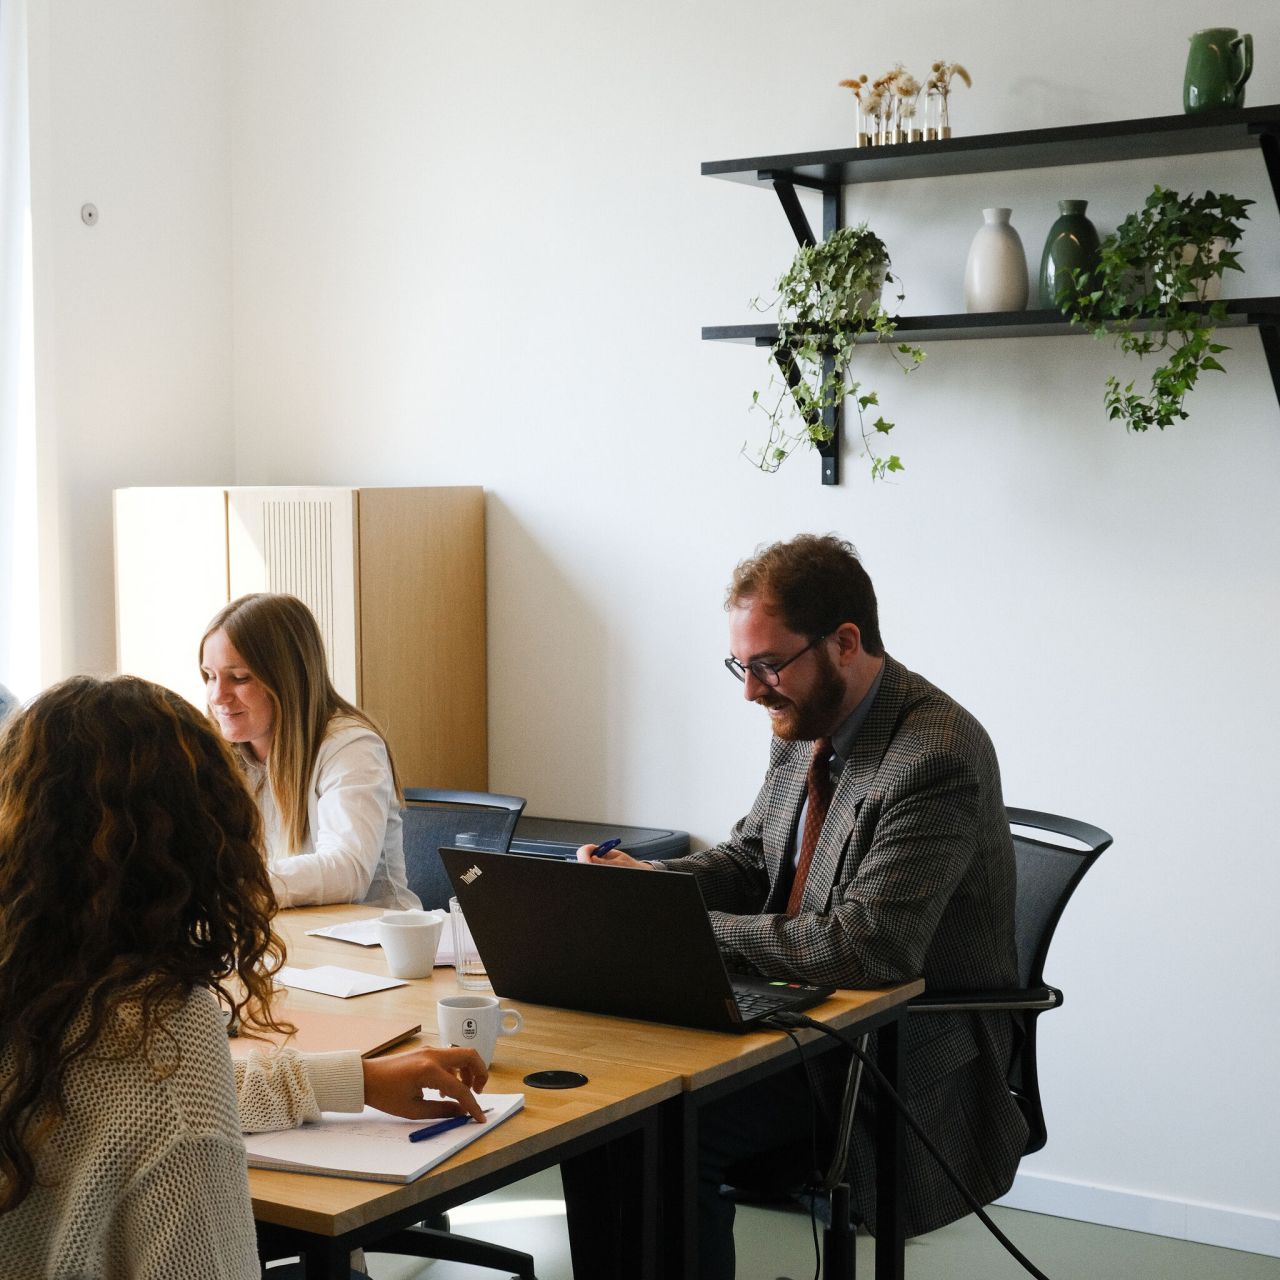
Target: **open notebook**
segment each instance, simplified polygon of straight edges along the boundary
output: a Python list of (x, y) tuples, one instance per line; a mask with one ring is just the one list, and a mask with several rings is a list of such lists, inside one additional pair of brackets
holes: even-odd
[(244, 1135), (250, 1167), (388, 1182), (408, 1183), (487, 1133), (524, 1107), (523, 1094), (477, 1094), (477, 1099), (490, 1113), (485, 1124), (468, 1123), (420, 1142), (409, 1142), (409, 1134), (432, 1122), (425, 1120), (406, 1120), (366, 1106), (362, 1113), (324, 1113), (321, 1121), (290, 1130)]

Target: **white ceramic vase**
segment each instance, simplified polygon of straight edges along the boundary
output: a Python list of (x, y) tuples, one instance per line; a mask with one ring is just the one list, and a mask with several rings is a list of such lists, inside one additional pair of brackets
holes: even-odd
[(1022, 310), (1026, 307), (1029, 286), (1026, 255), (1018, 233), (1009, 223), (1011, 210), (1007, 208), (983, 209), (984, 224), (974, 236), (966, 262), (964, 291), (966, 310), (970, 312), (997, 312)]

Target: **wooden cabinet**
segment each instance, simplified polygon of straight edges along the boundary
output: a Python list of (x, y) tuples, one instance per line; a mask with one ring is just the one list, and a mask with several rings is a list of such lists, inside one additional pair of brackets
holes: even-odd
[(336, 688), (376, 719), (388, 734), (404, 785), (487, 790), (487, 732), (484, 497), (479, 487), (386, 488), (288, 487), (202, 488), (123, 488), (115, 492), (117, 668), (165, 684), (204, 708), (197, 649), (208, 620), (228, 601), (251, 591), (288, 592), (307, 602), (320, 623)]

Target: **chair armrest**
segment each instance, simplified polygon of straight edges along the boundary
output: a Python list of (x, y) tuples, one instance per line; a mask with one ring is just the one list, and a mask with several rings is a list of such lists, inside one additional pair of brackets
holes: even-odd
[(1042, 1011), (1055, 1008), (1063, 1003), (1061, 990), (1047, 986), (1033, 988), (950, 991), (928, 991), (908, 1003), (908, 1013), (1012, 1011)]

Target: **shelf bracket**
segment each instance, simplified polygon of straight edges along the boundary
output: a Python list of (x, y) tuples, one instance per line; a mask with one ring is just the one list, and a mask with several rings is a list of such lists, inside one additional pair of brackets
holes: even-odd
[(1258, 137), (1259, 145), (1265, 164), (1277, 210), (1280, 211), (1280, 139), (1270, 128), (1259, 131)]
[[(814, 245), (816, 239), (796, 192), (796, 183), (789, 177), (781, 176), (770, 170), (760, 170), (756, 176), (758, 182), (772, 185), (798, 243), (803, 246)], [(824, 183), (816, 186), (823, 196), (822, 234), (825, 239), (842, 226), (842, 208), (840, 187), (835, 184)]]
[(1260, 323), (1258, 331), (1273, 383), (1273, 387), (1278, 403), (1280, 403), (1280, 327), (1273, 323)]
[[(816, 243), (810, 224), (797, 195), (794, 182), (766, 170), (757, 172), (757, 180), (772, 185), (798, 243), (802, 246), (810, 246)], [(821, 481), (823, 485), (839, 485), (839, 467), (841, 436), (841, 420), (839, 405), (823, 410), (822, 421), (831, 434), (828, 440), (815, 446), (821, 461)], [(820, 188), (823, 198), (823, 239), (842, 226), (842, 208), (840, 188), (835, 184), (823, 184)], [(793, 392), (801, 376), (793, 358), (780, 363)], [(830, 375), (832, 366), (830, 361), (824, 359), (824, 379)]]
[[(806, 415), (806, 420), (811, 427), (820, 421), (831, 434), (829, 439), (814, 446), (821, 460), (821, 480), (823, 485), (838, 485), (841, 437), (841, 406), (837, 404), (824, 409), (819, 417), (811, 413)], [(774, 348), (774, 357), (793, 393), (803, 379), (791, 348)], [(830, 357), (824, 357), (823, 370), (824, 381), (831, 374), (833, 365)]]
[(772, 185), (798, 244), (802, 246), (811, 246), (817, 242), (797, 195), (795, 185), (791, 180), (776, 176), (772, 171), (760, 171), (757, 175), (757, 180)]

